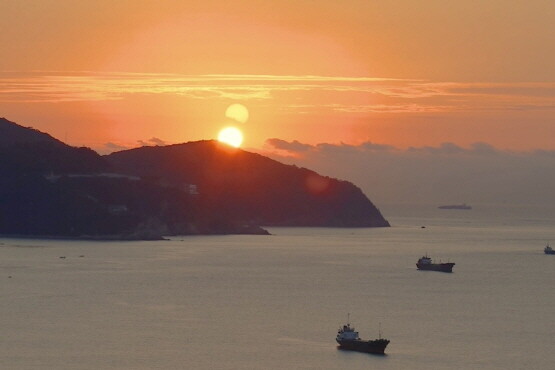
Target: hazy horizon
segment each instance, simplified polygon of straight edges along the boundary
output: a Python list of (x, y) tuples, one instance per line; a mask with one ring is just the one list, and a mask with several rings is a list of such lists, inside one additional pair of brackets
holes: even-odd
[[(477, 143), (465, 148), (452, 143), (444, 143), (439, 146), (412, 147), (405, 149), (368, 142), (357, 145), (323, 143), (312, 145), (295, 141), (289, 142), (276, 138), (268, 139), (262, 148), (241, 148), (247, 151), (267, 156), (280, 162), (310, 169), (323, 175), (351, 182), (362, 190), (375, 205), (431, 205), (468, 203), (468, 204), (528, 205), (554, 207), (555, 199), (552, 190), (555, 186), (555, 151), (538, 150), (530, 151), (520, 151), (500, 150), (486, 143)], [(172, 145), (155, 137), (148, 140), (137, 142), (138, 146), (161, 146)], [(112, 144), (97, 152), (102, 155), (133, 148)]]

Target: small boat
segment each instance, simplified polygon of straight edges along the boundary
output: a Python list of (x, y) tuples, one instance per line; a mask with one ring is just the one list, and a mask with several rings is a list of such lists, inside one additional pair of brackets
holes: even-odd
[(384, 354), (385, 349), (390, 342), (389, 340), (381, 338), (381, 331), (378, 339), (370, 340), (364, 340), (360, 339), (359, 334), (349, 322), (349, 319), (346, 324), (339, 328), (337, 335), (336, 340), (339, 345), (338, 348), (344, 350), (349, 350), (374, 354)]
[(454, 265), (456, 264), (454, 263), (449, 263), (451, 262), (443, 263), (434, 263), (431, 258), (426, 255), (422, 257), (421, 257), (416, 264), (417, 268), (420, 270), (438, 271), (443, 272), (447, 272), (451, 273)]
[(437, 207), (440, 209), (448, 209), (465, 210), (469, 210), (473, 208), (465, 203), (462, 204), (448, 205), (444, 205)]
[(544, 253), (547, 254), (555, 254), (555, 252), (549, 245), (548, 243), (544, 249)]

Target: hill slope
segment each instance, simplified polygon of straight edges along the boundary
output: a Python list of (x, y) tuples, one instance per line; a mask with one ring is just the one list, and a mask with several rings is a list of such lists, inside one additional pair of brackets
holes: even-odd
[(125, 239), (158, 239), (163, 235), (265, 233), (258, 225), (375, 227), (390, 225), (359, 188), (347, 182), (321, 176), (310, 170), (286, 165), (262, 156), (226, 146), (213, 141), (205, 141), (161, 147), (145, 147), (101, 156), (90, 149), (72, 147), (40, 131), (20, 126), (5, 119), (0, 119), (0, 234), (38, 236), (110, 238)]
[(196, 224), (192, 214), (194, 205), (190, 196), (178, 190), (162, 189), (157, 185), (142, 180), (109, 173), (110, 167), (106, 160), (91, 149), (71, 147), (45, 133), (18, 125), (5, 119), (0, 120), (0, 234), (19, 235), (137, 239), (159, 239), (163, 234), (201, 232), (208, 233), (234, 231), (232, 227), (217, 230)]
[(108, 170), (108, 164), (100, 155), (88, 148), (80, 148), (72, 147), (46, 134), (34, 129), (23, 127), (4, 118), (0, 118), (0, 163), (0, 173), (40, 173), (53, 172), (60, 173), (71, 172), (88, 173)]
[(150, 178), (154, 181), (177, 187), (193, 184), (197, 187), (201, 204), (200, 210), (262, 225), (301, 226), (376, 227), (390, 226), (378, 210), (359, 188), (348, 182), (322, 176), (310, 170), (281, 163), (260, 155), (229, 147), (215, 141), (200, 141), (161, 147), (145, 147), (113, 153), (105, 157), (112, 167), (121, 173)]

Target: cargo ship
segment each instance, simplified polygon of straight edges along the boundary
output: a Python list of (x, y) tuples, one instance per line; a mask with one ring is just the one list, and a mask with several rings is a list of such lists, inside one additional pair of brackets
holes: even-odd
[(417, 268), (420, 270), (438, 271), (443, 272), (447, 272), (451, 273), (454, 265), (456, 264), (454, 263), (449, 263), (451, 262), (443, 263), (433, 263), (431, 258), (426, 255), (422, 257), (421, 257), (416, 264)]
[(444, 205), (437, 207), (440, 209), (448, 209), (465, 210), (469, 210), (473, 208), (465, 203), (462, 204), (454, 205)]
[(378, 339), (370, 340), (364, 340), (360, 339), (359, 334), (352, 325), (348, 322), (338, 330), (336, 340), (339, 345), (338, 348), (344, 350), (349, 350), (374, 354), (384, 354), (387, 346), (390, 342), (389, 340), (381, 338), (381, 332)]
[(555, 254), (555, 252), (549, 245), (548, 243), (544, 249), (544, 253), (547, 254)]

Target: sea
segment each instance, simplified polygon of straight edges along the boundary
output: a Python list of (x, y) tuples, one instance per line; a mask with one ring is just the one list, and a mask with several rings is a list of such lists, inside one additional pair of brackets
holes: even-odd
[[(555, 369), (555, 256), (542, 253), (546, 243), (555, 242), (555, 210), (547, 206), (475, 205), (472, 210), (439, 210), (436, 205), (387, 205), (379, 208), (393, 226), (389, 228), (268, 228), (272, 235), (178, 236), (166, 241), (110, 242), (0, 238), (0, 369), (428, 369)], [(384, 356), (338, 350), (335, 340), (337, 329), (349, 319), (363, 339), (386, 338), (391, 341)], [(416, 259), (426, 254), (438, 261), (457, 263), (451, 273), (416, 270)]]

